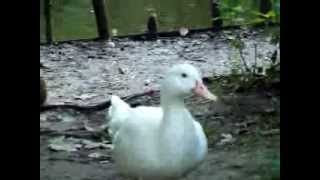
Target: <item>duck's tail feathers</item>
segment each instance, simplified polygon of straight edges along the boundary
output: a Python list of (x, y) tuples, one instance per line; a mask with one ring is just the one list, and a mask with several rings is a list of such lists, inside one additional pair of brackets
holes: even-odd
[(117, 132), (121, 126), (123, 122), (125, 122), (129, 115), (130, 109), (131, 109), (130, 105), (125, 102), (119, 97), (115, 95), (112, 95), (111, 100), (111, 105), (108, 111), (109, 127), (109, 132), (111, 136)]

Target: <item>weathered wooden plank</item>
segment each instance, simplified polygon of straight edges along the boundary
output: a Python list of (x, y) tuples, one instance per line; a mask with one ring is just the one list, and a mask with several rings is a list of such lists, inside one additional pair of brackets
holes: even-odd
[(108, 22), (106, 15), (105, 6), (104, 0), (92, 0), (92, 3), (96, 19), (97, 28), (99, 36), (99, 39), (109, 39), (110, 35), (109, 37)]
[(52, 30), (51, 13), (51, 1), (49, 0), (44, 0), (44, 11), (46, 32), (46, 39), (47, 43), (52, 43), (53, 39), (52, 34)]
[(211, 14), (212, 28), (215, 30), (221, 29), (223, 25), (223, 21), (220, 17), (221, 13), (220, 14), (219, 4), (219, 0), (209, 0), (211, 9)]

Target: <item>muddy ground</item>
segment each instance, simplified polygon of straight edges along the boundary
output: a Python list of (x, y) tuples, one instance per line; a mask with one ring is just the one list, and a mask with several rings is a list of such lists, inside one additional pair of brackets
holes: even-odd
[[(40, 74), (47, 81), (49, 93), (48, 104), (95, 104), (107, 100), (113, 92), (121, 96), (126, 96), (144, 91), (149, 87), (157, 88), (164, 69), (168, 68), (173, 64), (185, 62), (193, 64), (199, 68), (205, 76), (220, 75), (226, 75), (230, 73), (233, 66), (232, 58), (237, 51), (231, 48), (228, 42), (229, 34), (240, 33), (243, 37), (246, 44), (245, 55), (249, 62), (253, 62), (254, 56), (253, 45), (258, 44), (258, 64), (268, 64), (267, 58), (277, 47), (269, 42), (270, 38), (259, 32), (237, 31), (214, 35), (205, 33), (186, 38), (163, 39), (153, 42), (136, 42), (125, 40), (114, 40), (116, 47), (109, 47), (106, 42), (79, 42), (67, 43), (53, 46), (40, 46), (40, 52), (41, 62), (50, 69), (41, 69)], [(280, 100), (279, 93), (275, 93), (273, 89), (255, 90), (240, 93), (236, 93), (222, 85), (222, 80), (213, 80), (207, 84), (222, 99), (218, 102), (214, 103), (191, 97), (186, 100), (192, 113), (204, 127), (209, 140), (209, 153), (205, 162), (196, 170), (183, 179), (218, 180), (242, 179), (249, 180), (265, 180), (279, 177), (280, 141), (279, 129), (280, 119)], [(106, 133), (101, 132), (101, 127), (106, 123), (105, 114), (106, 110), (97, 112), (85, 113), (64, 109), (58, 109), (45, 112), (40, 114), (40, 180), (104, 180), (109, 179), (122, 180), (126, 179), (117, 174), (112, 161), (110, 143)], [(159, 100), (159, 94), (155, 93), (152, 97), (146, 96), (131, 100), (147, 105), (157, 105)]]

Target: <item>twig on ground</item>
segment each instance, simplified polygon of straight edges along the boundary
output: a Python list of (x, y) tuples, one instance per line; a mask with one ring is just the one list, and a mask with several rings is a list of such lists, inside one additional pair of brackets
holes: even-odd
[[(108, 101), (102, 102), (96, 105), (86, 106), (77, 105), (63, 104), (49, 105), (45, 105), (40, 107), (40, 112), (61, 108), (68, 109), (72, 109), (83, 112), (87, 112), (98, 111), (103, 110), (110, 107), (111, 103), (110, 100), (106, 100)], [(150, 92), (145, 92), (128, 96), (122, 97), (120, 98), (122, 99), (125, 101), (126, 101), (132, 106), (137, 106), (136, 104), (130, 103), (130, 101), (136, 98), (137, 98), (149, 95), (149, 96), (156, 92), (157, 91), (148, 91)]]

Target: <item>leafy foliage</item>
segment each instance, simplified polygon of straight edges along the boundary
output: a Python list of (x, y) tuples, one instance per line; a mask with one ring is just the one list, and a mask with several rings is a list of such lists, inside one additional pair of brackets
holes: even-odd
[(275, 23), (279, 23), (280, 21), (280, 0), (271, 0), (272, 7), (270, 11), (264, 14), (260, 12), (259, 8), (259, 4), (260, 0), (255, 0), (257, 1), (251, 0), (219, 0), (219, 7), (221, 12), (221, 16), (220, 18), (224, 21), (224, 25), (246, 25), (262, 23), (271, 22)]

